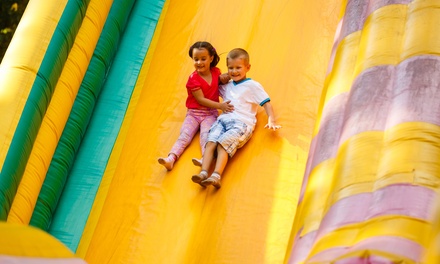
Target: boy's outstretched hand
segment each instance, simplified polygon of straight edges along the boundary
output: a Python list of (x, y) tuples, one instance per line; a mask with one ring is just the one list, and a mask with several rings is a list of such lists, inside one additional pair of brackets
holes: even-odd
[(265, 128), (276, 130), (277, 130), (281, 128), (281, 125), (278, 125), (272, 122), (271, 122), (267, 124), (266, 123)]
[(281, 126), (276, 124), (274, 116), (273, 108), (270, 102), (268, 102), (263, 105), (263, 106), (268, 116), (268, 122), (265, 126), (265, 128), (271, 129), (273, 130), (277, 130), (281, 128)]

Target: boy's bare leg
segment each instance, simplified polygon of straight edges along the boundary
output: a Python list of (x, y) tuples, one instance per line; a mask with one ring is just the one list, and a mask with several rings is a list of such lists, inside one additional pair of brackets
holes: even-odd
[(204, 187), (206, 186), (201, 182), (208, 178), (208, 171), (214, 158), (214, 155), (216, 148), (217, 143), (213, 142), (209, 142), (206, 144), (206, 148), (204, 154), (200, 173), (192, 176), (192, 178), (191, 178), (193, 182), (198, 183)]
[(209, 185), (213, 185), (214, 187), (219, 188), (221, 187), (221, 176), (227, 164), (229, 157), (229, 156), (225, 149), (219, 144), (217, 146), (217, 160), (215, 166), (214, 171), (211, 176), (207, 179), (202, 181), (203, 182), (199, 183), (205, 186)]
[(221, 175), (222, 175), (225, 168), (228, 162), (229, 156), (225, 149), (219, 144), (217, 146), (217, 160), (215, 165), (214, 172), (216, 172)]
[(208, 171), (214, 159), (215, 152), (218, 144), (217, 142), (208, 142), (206, 145), (205, 151), (203, 156), (202, 161), (201, 169), (203, 170)]

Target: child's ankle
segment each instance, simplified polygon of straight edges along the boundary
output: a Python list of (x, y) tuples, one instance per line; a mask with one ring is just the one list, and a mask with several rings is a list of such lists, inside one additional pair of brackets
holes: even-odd
[(158, 162), (162, 165), (169, 171), (173, 169), (174, 164), (177, 159), (177, 157), (176, 155), (171, 153), (171, 154), (167, 155), (169, 156), (165, 158), (160, 158), (159, 157)]
[(219, 179), (221, 179), (221, 174), (217, 172), (214, 171), (211, 175), (211, 177), (215, 177)]
[(177, 156), (175, 154), (171, 153), (170, 153), (167, 158), (168, 160), (173, 162), (173, 163), (177, 160)]

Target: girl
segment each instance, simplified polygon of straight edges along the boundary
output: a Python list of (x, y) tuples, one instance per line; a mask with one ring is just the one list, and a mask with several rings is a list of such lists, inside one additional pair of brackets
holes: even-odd
[(186, 101), (187, 113), (180, 131), (180, 135), (166, 158), (161, 157), (157, 160), (161, 164), (169, 171), (173, 169), (175, 161), (180, 157), (184, 150), (191, 142), (196, 133), (200, 130), (200, 143), (203, 156), (207, 139), (208, 132), (211, 126), (215, 121), (218, 115), (218, 109), (224, 112), (230, 112), (234, 110), (233, 105), (228, 101), (221, 103), (219, 101), (219, 94), (218, 87), (219, 83), (226, 84), (230, 79), (227, 74), (221, 74), (220, 69), (216, 67), (220, 59), (215, 49), (209, 42), (200, 41), (193, 44), (189, 50), (189, 56), (192, 58), (195, 70), (189, 77), (186, 85), (188, 96)]

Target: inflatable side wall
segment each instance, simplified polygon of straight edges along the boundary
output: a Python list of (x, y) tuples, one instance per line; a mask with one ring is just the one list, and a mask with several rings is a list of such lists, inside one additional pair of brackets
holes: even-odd
[[(438, 222), (436, 215), (440, 153), (439, 142), (440, 109), (438, 103), (440, 96), (439, 62), (440, 46), (440, 34), (432, 31), (432, 27), (440, 21), (439, 1), (362, 1), (352, 0), (347, 3), (339, 28), (320, 107), (297, 212), (292, 233), (292, 246), (289, 263), (420, 263), (437, 263), (438, 248), (432, 235)], [(431, 250), (429, 258), (424, 255)]]

